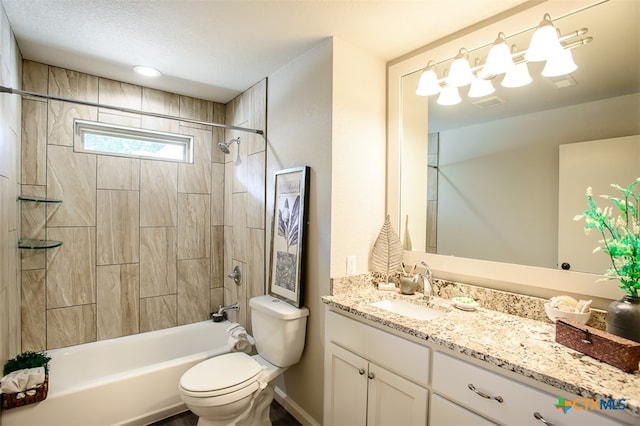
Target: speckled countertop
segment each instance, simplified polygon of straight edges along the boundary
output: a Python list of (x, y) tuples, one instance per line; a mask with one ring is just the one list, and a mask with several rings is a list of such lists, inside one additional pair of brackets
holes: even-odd
[(583, 397), (595, 399), (625, 399), (627, 412), (635, 416), (640, 416), (640, 372), (628, 373), (555, 342), (555, 325), (549, 321), (522, 317), (481, 307), (473, 312), (463, 311), (454, 307), (449, 299), (435, 296), (426, 304), (432, 308), (447, 311), (445, 315), (433, 320), (415, 320), (371, 306), (372, 302), (385, 299), (399, 299), (420, 304), (425, 304), (421, 294), (406, 296), (398, 292), (378, 290), (366, 280), (352, 280), (332, 283), (332, 295), (323, 297), (323, 302), (333, 307), (393, 329), (431, 342), (444, 348), (473, 357), (518, 374)]

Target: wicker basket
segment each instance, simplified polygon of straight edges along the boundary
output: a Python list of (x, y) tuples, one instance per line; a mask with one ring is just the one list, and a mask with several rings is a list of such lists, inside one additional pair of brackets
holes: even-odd
[(564, 319), (559, 319), (556, 323), (556, 342), (562, 344), (608, 364), (612, 365), (626, 372), (632, 372), (639, 369), (640, 357), (640, 343), (629, 340), (582, 324)]
[(24, 398), (17, 399), (18, 393), (2, 394), (2, 407), (4, 410), (18, 407), (42, 401), (47, 398), (48, 390), (49, 374), (47, 369), (45, 375), (45, 379), (44, 383), (36, 388), (36, 393), (32, 395), (25, 394)]

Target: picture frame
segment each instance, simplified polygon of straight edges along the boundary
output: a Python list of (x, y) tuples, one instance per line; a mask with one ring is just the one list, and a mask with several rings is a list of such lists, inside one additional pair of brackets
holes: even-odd
[(308, 217), (308, 193), (310, 170), (309, 166), (303, 166), (281, 170), (274, 172), (274, 209), (273, 214), (270, 262), (271, 267), (270, 276), (270, 294), (283, 300), (299, 308), (304, 305), (305, 263), (305, 245)]

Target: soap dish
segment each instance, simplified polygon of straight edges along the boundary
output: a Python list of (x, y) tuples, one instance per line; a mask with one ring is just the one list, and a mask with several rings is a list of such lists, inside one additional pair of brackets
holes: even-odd
[(471, 297), (454, 297), (450, 300), (452, 300), (454, 307), (463, 310), (468, 311), (472, 311), (476, 310), (479, 306), (478, 302), (474, 301)]

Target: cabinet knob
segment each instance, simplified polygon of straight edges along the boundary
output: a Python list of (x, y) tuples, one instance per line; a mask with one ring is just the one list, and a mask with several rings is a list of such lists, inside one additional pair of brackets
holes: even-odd
[(534, 412), (533, 415), (536, 419), (541, 421), (543, 423), (548, 426), (554, 426), (554, 424), (548, 421), (538, 412)]
[(474, 385), (472, 384), (468, 384), (468, 388), (479, 396), (486, 399), (493, 399), (500, 403), (502, 403), (504, 399), (500, 396), (492, 397), (476, 389)]
[(358, 371), (359, 375), (363, 375), (365, 374), (365, 370), (362, 368), (361, 367)]
[(373, 373), (371, 371), (368, 375), (369, 380), (370, 379), (374, 379), (375, 377)]

